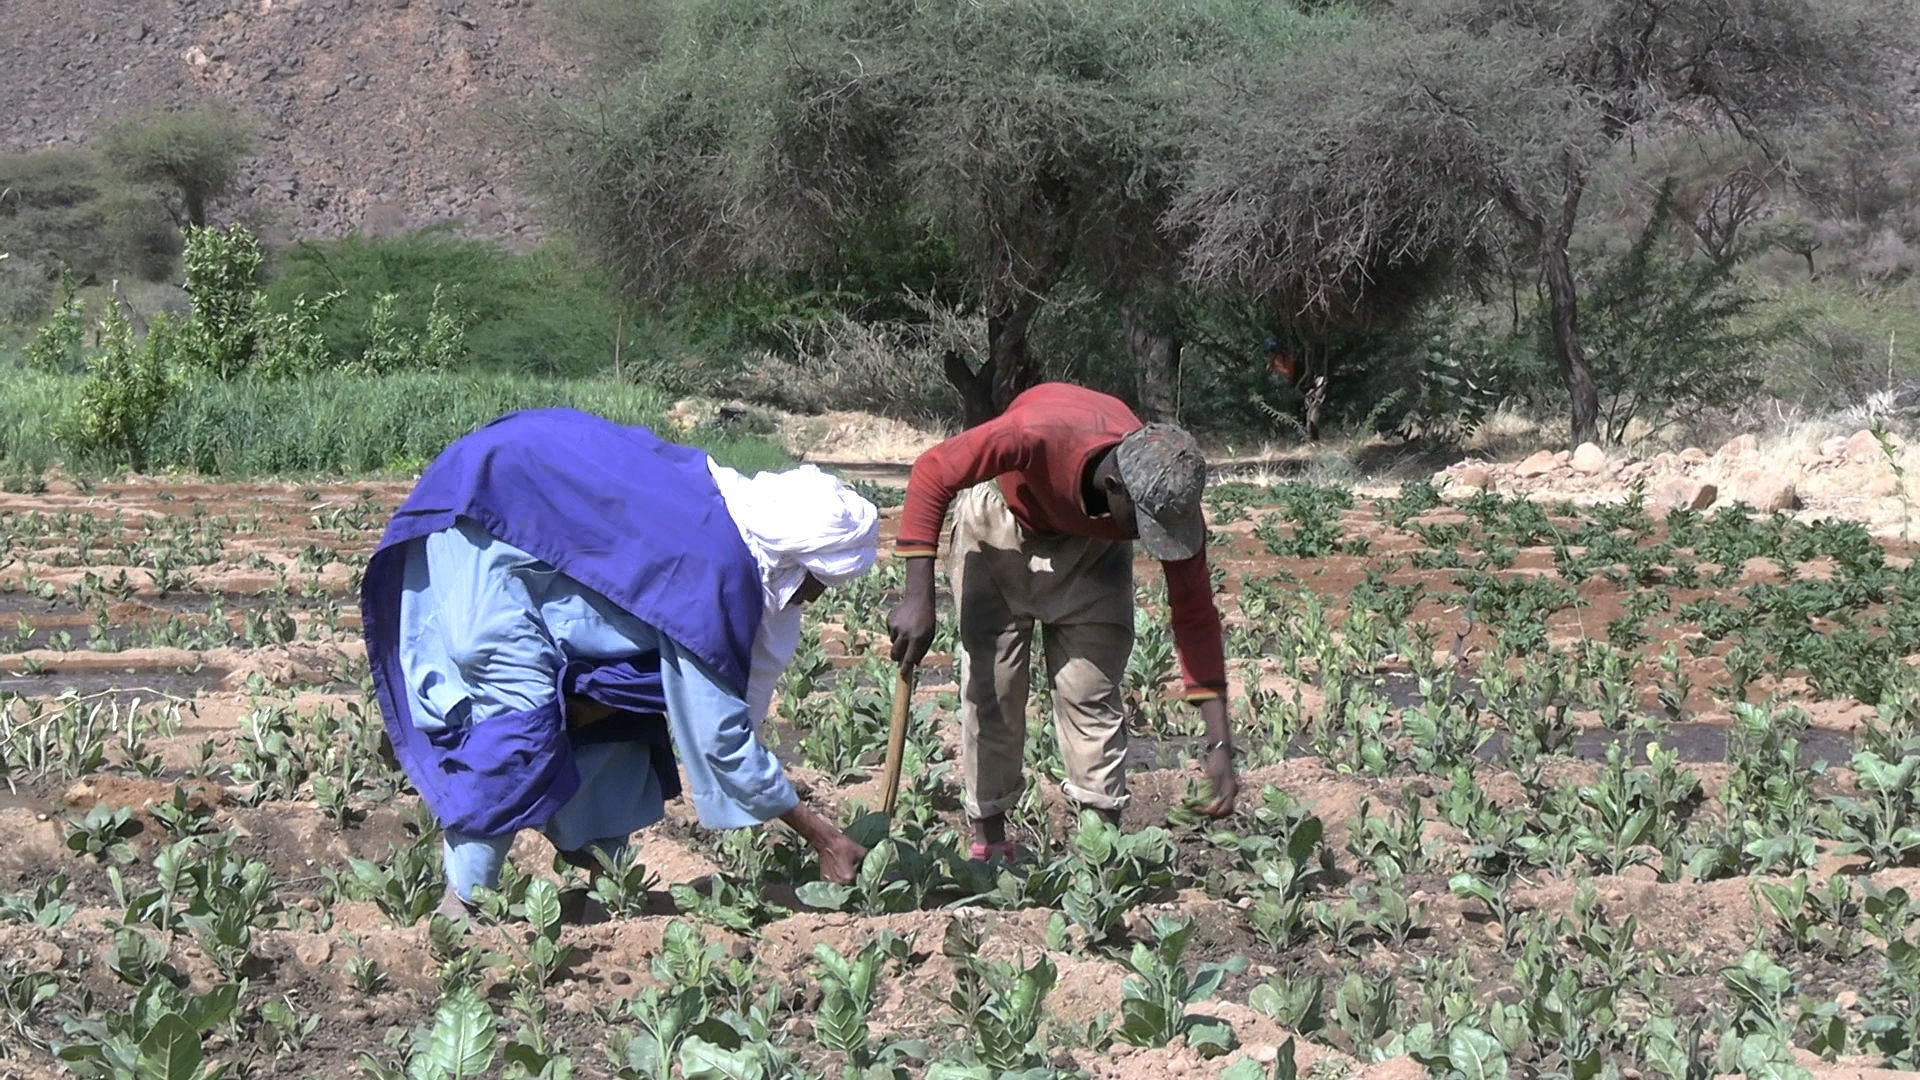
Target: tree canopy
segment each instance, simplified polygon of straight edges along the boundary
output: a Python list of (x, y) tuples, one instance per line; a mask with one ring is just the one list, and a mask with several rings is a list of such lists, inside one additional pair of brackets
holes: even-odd
[(1867, 111), (1887, 88), (1894, 41), (1910, 33), (1909, 0), (1436, 0), (1362, 7), (1268, 0), (654, 0), (633, 4), (575, 0), (600, 56), (587, 93), (534, 117), (535, 175), (556, 217), (635, 294), (656, 300), (749, 276), (833, 277), (849, 265), (941, 267), (939, 289), (984, 316), (985, 341), (947, 364), (970, 423), (991, 414), (1036, 375), (1027, 335), (1051, 291), (1070, 274), (1113, 304), (1151, 406), (1157, 371), (1178, 363), (1182, 313), (1196, 300), (1264, 310), (1269, 325), (1316, 333), (1411, 313), (1435, 294), (1502, 277), (1537, 279), (1576, 439), (1596, 435), (1600, 395), (1579, 339), (1580, 286), (1570, 247), (1595, 170), (1623, 147), (1690, 134), (1734, 135), (1789, 172), (1791, 153), (1773, 134), (1813, 116)]
[(1158, 225), (1178, 182), (1187, 148), (1176, 124), (1181, 102), (1205, 89), (1206, 70), (1215, 64), (1268, 65), (1308, 41), (1342, 33), (1351, 20), (1253, 1), (946, 0), (937, 4), (859, 0), (774, 4), (695, 0), (658, 4), (617, 17), (658, 27), (658, 47), (630, 50), (624, 72), (604, 92), (549, 119), (540, 176), (567, 226), (589, 241), (636, 292), (662, 298), (688, 282), (745, 272), (818, 269), (851, 243), (936, 244), (956, 253), (960, 293), (984, 311), (989, 331), (981, 364), (949, 364), (971, 420), (991, 414), (1033, 375), (1025, 338), (1045, 295), (1073, 267), (1120, 296), (1175, 287), (1180, 244)]
[(251, 130), (235, 111), (222, 107), (208, 106), (189, 110), (146, 112), (111, 123), (101, 134), (98, 148), (104, 160), (128, 179), (168, 187), (179, 194), (189, 226), (205, 227), (208, 205), (227, 193), (252, 149)]
[(1868, 108), (1888, 87), (1894, 37), (1910, 32), (1903, 0), (1427, 0), (1374, 13), (1363, 29), (1292, 70), (1242, 82), (1202, 117), (1199, 161), (1171, 216), (1196, 235), (1188, 270), (1197, 281), (1234, 285), (1324, 308), (1354, 302), (1385, 269), (1475, 250), (1498, 225), (1530, 252), (1547, 289), (1555, 359), (1570, 398), (1575, 441), (1596, 437), (1599, 394), (1578, 337), (1578, 289), (1569, 248), (1596, 165), (1622, 143), (1726, 126), (1757, 142), (1812, 112)]

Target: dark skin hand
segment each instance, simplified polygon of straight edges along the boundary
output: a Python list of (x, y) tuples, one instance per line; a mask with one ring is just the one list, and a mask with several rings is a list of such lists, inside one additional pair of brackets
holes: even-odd
[[(890, 612), (888, 622), (894, 661), (904, 664), (918, 664), (929, 650), (935, 630), (935, 571), (933, 558), (919, 557), (906, 560), (906, 581), (904, 597)], [(1231, 815), (1237, 799), (1238, 785), (1232, 758), (1231, 730), (1224, 699), (1216, 698), (1198, 703), (1206, 730), (1205, 745), (1211, 746), (1203, 762), (1212, 794), (1207, 802), (1193, 810), (1204, 817), (1221, 818)], [(1132, 498), (1120, 476), (1116, 455), (1109, 449), (1088, 473), (1085, 491), (1087, 505), (1097, 516), (1103, 505), (1107, 515), (1130, 537), (1138, 537), (1137, 514)], [(1004, 837), (1003, 822), (976, 822), (976, 841), (997, 842)]]
[[(866, 849), (850, 839), (828, 819), (814, 812), (802, 803), (779, 817), (814, 849), (820, 859), (822, 878), (841, 884), (851, 884), (866, 854)], [(613, 716), (617, 710), (598, 702), (569, 695), (566, 700), (566, 718), (569, 729), (577, 729)], [(820, 597), (827, 587), (810, 573), (789, 602), (804, 605)]]

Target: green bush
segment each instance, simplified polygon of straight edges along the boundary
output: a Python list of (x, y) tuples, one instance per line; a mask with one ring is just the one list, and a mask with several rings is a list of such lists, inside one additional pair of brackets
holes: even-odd
[[(12, 257), (0, 264), (0, 317), (10, 322), (26, 321), (42, 313), (58, 268), (69, 267), (83, 281), (120, 277), (153, 279), (170, 275), (180, 239), (164, 206), (150, 188), (129, 184), (111, 174), (93, 152), (67, 149), (53, 149), (0, 156), (0, 245)], [(23, 291), (20, 286), (38, 281), (37, 289)]]
[(77, 298), (78, 284), (70, 272), (63, 269), (60, 276), (61, 302), (38, 330), (23, 352), (22, 363), (31, 369), (53, 373), (69, 371), (78, 360), (85, 331), (84, 308)]
[[(622, 328), (623, 307), (605, 281), (578, 268), (556, 247), (516, 255), (494, 244), (454, 238), (439, 228), (390, 239), (355, 237), (297, 244), (277, 253), (265, 294), (265, 306), (277, 311), (290, 311), (294, 298), (340, 291), (345, 294), (318, 319), (335, 365), (353, 365), (374, 349), (375, 309), (386, 297), (392, 313), (389, 325), (419, 340), (428, 338), (437, 292), (442, 310), (463, 313), (467, 369), (518, 372), (542, 376), (575, 376), (598, 373), (612, 366), (615, 331)], [(678, 348), (656, 349), (648, 339), (665, 331), (627, 318), (622, 336), (626, 362), (639, 366), (661, 360), (663, 352), (678, 359)]]
[[(1672, 235), (1671, 185), (1662, 190), (1648, 221), (1631, 248), (1603, 265), (1581, 301), (1581, 336), (1601, 397), (1601, 434), (1610, 442), (1620, 442), (1637, 419), (1654, 432), (1708, 410), (1736, 405), (1759, 391), (1758, 373), (1768, 351), (1792, 333), (1793, 323), (1785, 317), (1765, 317), (1759, 292), (1741, 276), (1735, 257), (1713, 259), (1686, 253)], [(1541, 352), (1551, 356), (1549, 331), (1543, 327)]]
[(181, 370), (176, 360), (180, 328), (166, 316), (156, 316), (145, 340), (135, 343), (131, 326), (115, 307), (101, 326), (102, 347), (87, 358), (87, 375), (78, 387), (72, 407), (60, 432), (62, 441), (94, 454), (108, 454), (137, 470), (146, 467), (148, 443), (154, 428), (181, 387)]

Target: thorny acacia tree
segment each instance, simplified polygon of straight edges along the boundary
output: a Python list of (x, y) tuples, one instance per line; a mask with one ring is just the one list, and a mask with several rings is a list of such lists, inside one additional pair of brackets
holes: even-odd
[(1348, 25), (1344, 17), (1312, 16), (1267, 0), (785, 0), (655, 0), (630, 7), (595, 5), (604, 41), (625, 42), (599, 95), (538, 119), (539, 179), (563, 226), (581, 238), (639, 295), (661, 300), (689, 283), (721, 281), (744, 272), (789, 272), (818, 266), (847, 246), (934, 241), (957, 253), (988, 328), (981, 364), (950, 355), (947, 366), (969, 424), (988, 418), (1036, 377), (1027, 334), (1048, 293), (1074, 265), (1126, 306), (1128, 335), (1138, 356), (1178, 362), (1167, 299), (1177, 287), (1177, 240), (1157, 230), (1186, 152), (1169, 122), (1206, 63), (1262, 67), (1310, 36)]
[(1222, 103), (1204, 110), (1201, 164), (1174, 207), (1172, 222), (1195, 233), (1189, 269), (1196, 281), (1230, 283), (1322, 308), (1375, 285), (1378, 271), (1468, 247), (1497, 221), (1531, 250), (1548, 297), (1555, 361), (1570, 397), (1573, 440), (1596, 437), (1600, 395), (1578, 336), (1578, 289), (1570, 248), (1591, 174), (1607, 154), (1680, 129), (1733, 130), (1757, 142), (1793, 119), (1820, 111), (1869, 109), (1887, 84), (1890, 40), (1909, 31), (1909, 5), (1903, 0), (1418, 0), (1370, 15), (1364, 30), (1292, 71), (1230, 85)]
[(117, 121), (102, 132), (98, 146), (103, 159), (128, 179), (167, 187), (179, 192), (188, 226), (206, 227), (208, 204), (228, 193), (252, 149), (251, 127), (230, 107), (208, 106), (184, 111), (150, 111)]

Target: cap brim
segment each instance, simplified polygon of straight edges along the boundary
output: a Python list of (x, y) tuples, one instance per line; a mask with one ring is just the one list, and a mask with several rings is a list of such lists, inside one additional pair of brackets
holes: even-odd
[(1197, 511), (1182, 517), (1154, 518), (1142, 512), (1136, 513), (1140, 544), (1150, 557), (1163, 562), (1183, 561), (1199, 554), (1205, 545), (1206, 528), (1203, 514)]

